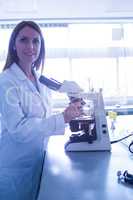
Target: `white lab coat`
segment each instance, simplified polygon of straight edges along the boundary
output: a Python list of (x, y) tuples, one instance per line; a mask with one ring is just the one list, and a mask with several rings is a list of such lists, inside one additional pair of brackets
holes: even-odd
[(64, 134), (65, 125), (63, 116), (64, 115), (60, 114), (49, 116), (49, 92), (50, 90), (39, 82), (37, 76), (36, 71), (35, 73), (37, 80), (37, 84), (38, 90), (33, 84), (25, 75), (18, 65), (14, 63), (11, 67), (3, 72), (0, 76), (0, 113), (2, 114), (1, 121), (2, 135), (0, 139), (0, 200), (34, 200), (36, 195), (37, 190), (41, 173), (42, 166), (44, 155), (44, 149), (47, 147), (44, 144), (46, 138), (51, 135), (58, 134)]

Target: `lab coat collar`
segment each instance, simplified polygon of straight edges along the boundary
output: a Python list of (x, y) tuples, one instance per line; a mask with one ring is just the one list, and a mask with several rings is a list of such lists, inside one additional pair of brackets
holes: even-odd
[(40, 75), (34, 68), (33, 72), (36, 79), (37, 85), (38, 88), (40, 93), (42, 92), (42, 86), (39, 80), (40, 76)]
[(13, 63), (11, 67), (10, 68), (11, 71), (15, 76), (18, 80), (23, 82), (24, 81), (28, 86), (30, 90), (40, 97), (41, 102), (42, 100), (42, 104), (44, 107), (45, 112), (46, 112), (47, 104), (49, 103), (45, 102), (46, 100), (42, 98), (44, 94), (44, 87), (47, 87), (43, 85), (43, 88), (42, 85), (39, 80), (40, 74), (34, 69), (33, 68), (33, 72), (35, 76), (37, 83), (38, 91), (36, 88), (32, 83), (27, 77), (24, 73), (16, 63)]
[(17, 78), (17, 79), (22, 80), (26, 80), (27, 78), (25, 74), (24, 73), (16, 63), (13, 63), (10, 68), (13, 73), (14, 73)]
[[(38, 93), (37, 89), (35, 87), (32, 83), (27, 77), (25, 74), (16, 63), (13, 63), (10, 68), (13, 73), (18, 80), (22, 81), (26, 81), (29, 86), (31, 90), (37, 93)], [(39, 79), (39, 74), (37, 74), (36, 70), (32, 70), (34, 71), (34, 74), (36, 78), (37, 82), (37, 86), (39, 90), (40, 93), (40, 87), (38, 79)]]

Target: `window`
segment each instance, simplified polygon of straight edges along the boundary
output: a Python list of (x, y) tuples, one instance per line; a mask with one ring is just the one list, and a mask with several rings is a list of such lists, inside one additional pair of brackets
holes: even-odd
[[(45, 39), (46, 53), (46, 59), (44, 71), (43, 73), (47, 76), (56, 79), (61, 82), (66, 79), (75, 81), (86, 91), (92, 88), (96, 90), (102, 87), (105, 104), (109, 105), (118, 104), (122, 104), (126, 105), (133, 104), (133, 91), (132, 87), (133, 81), (132, 75), (133, 67), (133, 23), (129, 22), (121, 22), (113, 21), (115, 22), (106, 21), (105, 23), (99, 22), (91, 23), (70, 23), (46, 24), (42, 22), (39, 22)], [(0, 50), (0, 64), (1, 70), (5, 60), (7, 51), (7, 46), (10, 34), (13, 26), (4, 25), (4, 29), (1, 23), (0, 28), (0, 37), (3, 38)], [(66, 96), (55, 93), (54, 92), (53, 97), (56, 101), (66, 98)]]

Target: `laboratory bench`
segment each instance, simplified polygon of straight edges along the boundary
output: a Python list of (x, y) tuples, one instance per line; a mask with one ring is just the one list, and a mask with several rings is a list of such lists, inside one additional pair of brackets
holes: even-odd
[(131, 173), (133, 173), (133, 155), (128, 150), (122, 143), (112, 144), (111, 151), (104, 151), (82, 152), (66, 152), (64, 149), (64, 145), (66, 141), (66, 136), (52, 136), (49, 141), (44, 164), (38, 200), (83, 200), (99, 200), (97, 199), (106, 200), (133, 200), (133, 186), (123, 183), (119, 183), (117, 175), (118, 170), (124, 171), (127, 170)]

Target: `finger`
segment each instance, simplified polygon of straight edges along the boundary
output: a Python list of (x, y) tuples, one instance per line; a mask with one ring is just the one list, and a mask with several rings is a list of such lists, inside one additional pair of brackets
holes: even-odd
[(72, 104), (75, 109), (82, 109), (83, 107), (81, 103), (82, 102), (77, 102)]

